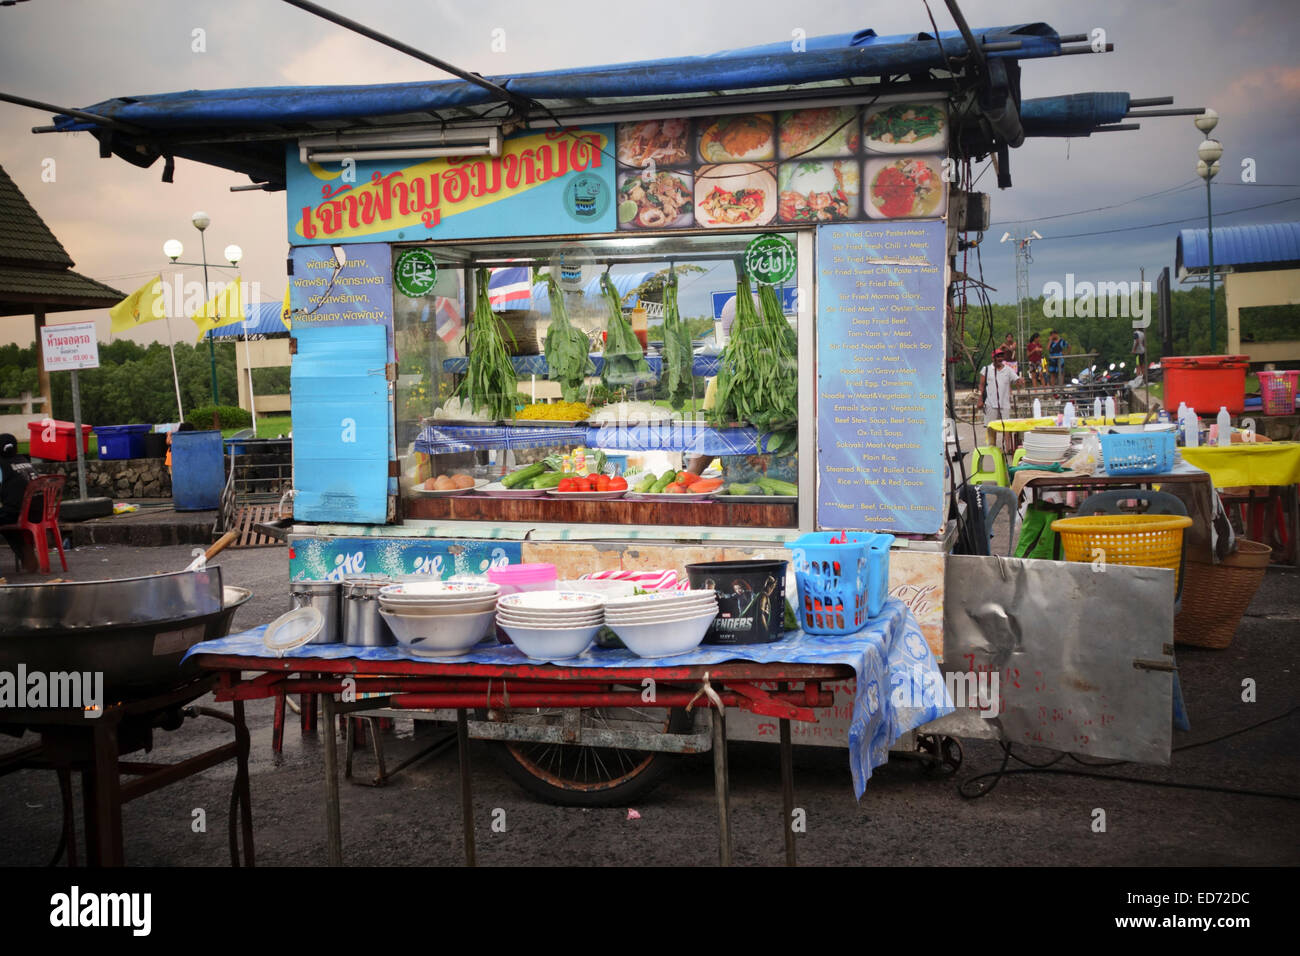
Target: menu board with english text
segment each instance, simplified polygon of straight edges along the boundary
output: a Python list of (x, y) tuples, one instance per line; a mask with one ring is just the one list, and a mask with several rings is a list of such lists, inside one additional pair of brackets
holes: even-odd
[(931, 535), (944, 527), (943, 397), (946, 224), (940, 220), (826, 225), (817, 229), (818, 318), (817, 335), (817, 420), (818, 470), (817, 527)]

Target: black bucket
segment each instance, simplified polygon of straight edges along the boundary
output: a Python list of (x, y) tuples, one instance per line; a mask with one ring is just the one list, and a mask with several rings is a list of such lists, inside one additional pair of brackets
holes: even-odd
[(143, 435), (143, 458), (164, 458), (167, 451), (167, 435), (163, 433), (150, 433)]
[(787, 562), (778, 560), (740, 560), (686, 565), (686, 569), (692, 589), (716, 589), (719, 601), (719, 612), (704, 639), (704, 644), (733, 645), (769, 643), (781, 640), (783, 636), (785, 601), (784, 590)]

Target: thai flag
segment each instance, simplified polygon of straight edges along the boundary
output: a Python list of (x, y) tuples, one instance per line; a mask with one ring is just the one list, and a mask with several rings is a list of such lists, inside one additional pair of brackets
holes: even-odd
[(495, 308), (507, 308), (513, 305), (521, 305), (526, 308), (530, 306), (532, 286), (529, 266), (514, 267), (508, 266), (492, 270), (489, 282), (489, 298), (491, 306)]
[(435, 333), (446, 342), (454, 341), (461, 333), (463, 328), (463, 318), (457, 300), (446, 297), (437, 297), (435, 301)]

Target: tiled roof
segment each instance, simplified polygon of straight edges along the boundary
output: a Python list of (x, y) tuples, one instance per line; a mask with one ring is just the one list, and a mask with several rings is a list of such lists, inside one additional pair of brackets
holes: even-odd
[(64, 248), (2, 167), (0, 167), (0, 260), (16, 260), (36, 263), (49, 267), (70, 268), (74, 263)]

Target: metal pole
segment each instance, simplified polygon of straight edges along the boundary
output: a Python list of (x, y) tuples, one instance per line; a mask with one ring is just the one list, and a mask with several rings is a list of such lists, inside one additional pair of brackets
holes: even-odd
[(457, 740), (461, 788), (462, 820), (466, 866), (476, 867), (476, 854), (474, 832), (472, 784), (470, 770), (467, 713), (463, 707), (457, 710)]
[(330, 866), (342, 866), (341, 835), (338, 770), (338, 759), (336, 745), (336, 720), (335, 703), (332, 693), (321, 694), (322, 720), (325, 726), (324, 754), (326, 802), (326, 821), (328, 862)]
[(796, 850), (793, 826), (794, 798), (793, 792), (791, 727), (789, 719), (779, 720), (780, 742), (780, 762), (782, 782), (784, 819), (784, 833), (786, 860), (786, 866), (796, 866)]
[(1209, 283), (1210, 301), (1209, 312), (1211, 341), (1210, 346), (1210, 354), (1217, 354), (1216, 343), (1215, 312), (1215, 274), (1213, 244), (1212, 210), (1211, 191), (1210, 193), (1211, 176), (1206, 177), (1207, 200), (1208, 250), (1209, 266)]
[(712, 730), (713, 763), (715, 782), (715, 795), (719, 819), (719, 850), (721, 866), (730, 866), (732, 845), (729, 812), (729, 786), (726, 750), (725, 716), (721, 708), (710, 710)]
[(78, 476), (79, 495), (80, 499), (85, 500), (87, 495), (81, 413), (78, 376), (77, 369), (72, 369), (71, 374), (71, 385), (74, 419), (74, 440), (75, 444)]
[[(214, 341), (211, 328), (208, 332), (208, 339), (210, 355), (211, 383), (212, 399), (214, 407), (219, 403)], [(206, 258), (205, 235), (204, 230), (200, 230), (204, 278), (204, 317), (207, 318), (206, 306), (210, 292), (210, 288)], [(214, 414), (214, 428), (215, 426), (215, 412)]]

